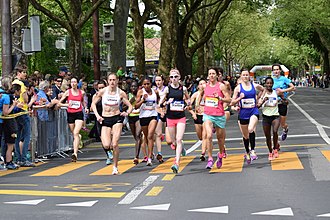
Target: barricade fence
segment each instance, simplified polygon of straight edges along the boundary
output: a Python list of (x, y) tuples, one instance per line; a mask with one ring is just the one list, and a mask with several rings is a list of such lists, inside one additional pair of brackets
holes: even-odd
[(73, 149), (73, 137), (68, 126), (67, 121), (67, 114), (65, 108), (62, 108), (58, 110), (52, 110), (42, 109), (36, 110), (36, 114), (31, 117), (31, 152), (33, 152), (31, 155), (33, 160), (39, 158), (47, 156), (55, 156), (57, 155), (62, 157), (69, 156), (65, 153)]

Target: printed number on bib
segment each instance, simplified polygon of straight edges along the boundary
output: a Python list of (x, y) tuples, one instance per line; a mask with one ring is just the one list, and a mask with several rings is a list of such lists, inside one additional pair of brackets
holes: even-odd
[(210, 97), (206, 97), (205, 100), (205, 106), (210, 107), (218, 107), (218, 100), (219, 102), (218, 98)]
[(154, 102), (152, 101), (146, 101), (148, 102), (144, 103), (144, 108), (142, 109), (147, 110), (154, 110), (155, 109)]
[(75, 109), (79, 109), (81, 104), (81, 102), (79, 101), (70, 100), (69, 103), (69, 107)]
[(242, 108), (254, 108), (255, 106), (255, 99), (253, 98), (246, 98), (248, 99), (243, 99), (241, 100), (242, 106)]
[(175, 101), (171, 103), (170, 104), (170, 110), (173, 111), (184, 111), (184, 101)]
[(268, 97), (268, 99), (266, 103), (265, 104), (266, 107), (275, 107), (277, 104), (277, 98), (275, 97)]
[(109, 106), (117, 106), (118, 105), (118, 101), (117, 98), (109, 98), (107, 99), (105, 104)]

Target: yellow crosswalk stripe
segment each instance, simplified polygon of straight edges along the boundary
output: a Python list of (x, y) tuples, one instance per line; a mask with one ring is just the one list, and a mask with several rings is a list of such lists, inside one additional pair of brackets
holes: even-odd
[(272, 169), (273, 170), (291, 170), (304, 169), (304, 168), (297, 154), (298, 153), (292, 152), (282, 152), (284, 153), (280, 153), (279, 158), (274, 159), (276, 160), (271, 161)]
[[(169, 159), (163, 163), (159, 165), (150, 172), (150, 174), (168, 173), (172, 173), (171, 167), (173, 164), (175, 158), (174, 157)], [(184, 156), (186, 157), (181, 157), (181, 160), (179, 166), (179, 172), (181, 172), (191, 161), (195, 159), (196, 156)]]
[[(18, 169), (14, 170), (10, 170), (2, 171), (0, 172), (0, 176), (4, 176), (18, 172), (19, 172), (32, 169), (34, 167), (21, 167)], [(39, 166), (47, 163), (37, 163), (34, 165)]]
[(148, 196), (155, 196), (159, 195), (159, 194), (163, 189), (165, 187), (161, 186), (155, 186), (145, 195)]
[(171, 181), (175, 176), (175, 174), (166, 174), (162, 179), (162, 181)]
[(85, 166), (95, 163), (99, 162), (97, 161), (78, 161), (76, 162), (71, 162), (63, 165), (48, 169), (38, 173), (32, 175), (30, 175), (35, 177), (48, 176), (59, 176), (67, 173)]
[(221, 168), (219, 170), (216, 166), (216, 164), (214, 164), (210, 172), (212, 173), (227, 172), (242, 172), (244, 161), (244, 155), (240, 155), (240, 154), (238, 155), (228, 155), (227, 158), (222, 159), (223, 164)]
[[(125, 172), (135, 166), (136, 166), (133, 162), (133, 160), (121, 160), (118, 162), (118, 166), (119, 174), (121, 174)], [(90, 174), (92, 176), (98, 176), (111, 175), (112, 173), (113, 164), (111, 164)], [(141, 163), (141, 160), (140, 161)]]
[(330, 151), (328, 150), (324, 150), (322, 151), (321, 151), (325, 158), (329, 161), (330, 161)]

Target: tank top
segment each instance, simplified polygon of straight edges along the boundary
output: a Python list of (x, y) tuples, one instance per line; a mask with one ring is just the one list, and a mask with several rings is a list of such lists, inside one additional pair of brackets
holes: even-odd
[[(133, 109), (131, 113), (129, 115), (130, 117), (139, 116), (140, 112), (140, 108), (136, 109), (135, 110), (136, 99), (132, 104)], [(135, 95), (131, 93), (129, 93), (128, 96), (129, 100), (133, 98)]]
[(71, 113), (75, 113), (83, 111), (82, 110), (82, 104), (83, 98), (82, 93), (80, 89), (78, 89), (78, 95), (76, 96), (75, 97), (72, 93), (72, 89), (69, 89), (69, 94), (67, 99), (69, 104), (68, 107), (67, 112)]
[(183, 88), (184, 87), (180, 85), (178, 88), (173, 88), (170, 84), (168, 87), (167, 101), (168, 100), (172, 98), (173, 98), (173, 102), (167, 105), (167, 112), (166, 114), (167, 118), (172, 119), (179, 119), (185, 117), (184, 107), (185, 107), (184, 101), (183, 96), (184, 98)]
[(278, 107), (278, 98), (277, 94), (275, 90), (273, 90), (271, 94), (266, 93), (264, 97), (264, 98), (268, 97), (268, 99), (263, 105), (263, 110), (262, 108), (263, 115), (270, 116), (279, 116)]
[(165, 90), (167, 86), (162, 86), (164, 87), (160, 90), (157, 86), (156, 89), (158, 92), (160, 99), (161, 100), (166, 94), (165, 95)]
[(145, 102), (141, 105), (140, 109), (140, 113), (139, 118), (145, 118), (155, 116), (159, 115), (158, 114), (156, 110), (157, 100), (157, 96), (155, 91), (153, 90), (155, 89), (151, 89), (152, 93), (150, 96), (147, 92), (146, 92), (144, 88), (142, 89), (143, 93), (143, 97), (146, 93), (148, 96), (145, 100)]
[(258, 115), (259, 113), (258, 109), (256, 105), (256, 91), (254, 86), (252, 82), (251, 84), (251, 89), (249, 90), (248, 91), (243, 88), (242, 84), (240, 84), (240, 93), (244, 93), (244, 98), (240, 100), (240, 105), (239, 118), (242, 119), (251, 119), (249, 118), (253, 115)]
[[(197, 91), (198, 94), (195, 100), (195, 110), (196, 114), (202, 115), (204, 112), (205, 101), (204, 98), (200, 98), (201, 94), (200, 91)], [(198, 98), (200, 102), (198, 106), (197, 100), (198, 102)]]
[(121, 103), (120, 92), (120, 90), (117, 86), (116, 93), (112, 95), (113, 94), (109, 94), (109, 87), (107, 87), (102, 97), (102, 106), (118, 106), (118, 109)]
[(210, 84), (208, 82), (204, 90), (204, 101), (205, 99), (204, 108), (204, 112), (206, 115), (215, 116), (222, 116), (226, 113), (224, 113), (223, 102), (218, 99), (218, 98), (213, 95), (216, 93), (217, 93), (219, 97), (224, 98), (224, 96), (220, 88), (220, 83), (218, 82), (214, 85), (216, 86), (210, 86)]

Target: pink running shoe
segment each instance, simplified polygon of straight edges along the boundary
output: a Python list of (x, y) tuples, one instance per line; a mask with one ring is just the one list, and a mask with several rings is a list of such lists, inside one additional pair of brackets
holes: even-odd
[(173, 144), (170, 145), (170, 146), (172, 150), (176, 150), (176, 146)]
[(213, 159), (209, 159), (205, 168), (208, 169), (212, 169), (213, 165), (214, 161), (213, 163)]
[(218, 152), (217, 157), (216, 165), (219, 170), (222, 166), (222, 160), (223, 156), (224, 155), (220, 154), (220, 152)]

